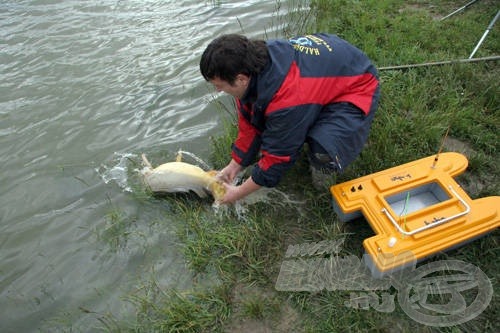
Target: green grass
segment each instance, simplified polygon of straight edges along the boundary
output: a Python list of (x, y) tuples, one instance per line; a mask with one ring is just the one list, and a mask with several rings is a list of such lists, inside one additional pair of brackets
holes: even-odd
[[(215, 214), (208, 201), (182, 197), (167, 198), (178, 221), (177, 232), (187, 262), (201, 285), (189, 291), (163, 290), (153, 283), (153, 287), (141, 288), (128, 300), (136, 306), (137, 317), (133, 324), (106, 327), (110, 331), (151, 332), (188, 332), (257, 331), (261, 329), (278, 332), (495, 332), (500, 330), (498, 323), (499, 306), (498, 297), (499, 256), (498, 231), (455, 250), (440, 254), (428, 260), (451, 259), (462, 260), (477, 266), (491, 279), (495, 292), (489, 307), (475, 319), (458, 326), (434, 328), (417, 323), (408, 317), (396, 302), (395, 310), (389, 313), (346, 307), (351, 291), (279, 292), (274, 287), (288, 245), (346, 238), (340, 255), (363, 255), (362, 241), (374, 233), (363, 218), (347, 224), (340, 224), (332, 210), (330, 194), (312, 190), (306, 159), (302, 157), (278, 187), (304, 204), (260, 203), (249, 207), (243, 221), (233, 213)], [(457, 179), (473, 198), (500, 194), (499, 143), (498, 136), (500, 121), (499, 62), (494, 61), (469, 64), (458, 64), (402, 70), (381, 71), (382, 99), (367, 146), (357, 161), (338, 177), (338, 183), (437, 153), (448, 127), (450, 134), (443, 151), (462, 148), (469, 159), (469, 169)], [(320, 31), (336, 33), (365, 51), (378, 67), (467, 58), (498, 9), (495, 1), (482, 0), (464, 11), (444, 21), (438, 19), (464, 4), (456, 1), (342, 0), (312, 0), (311, 13), (303, 17), (316, 19), (308, 24), (297, 22), (290, 26), (306, 30), (299, 31), (289, 28), (284, 34)], [(227, 116), (224, 133), (212, 139), (212, 164), (221, 169), (229, 159), (230, 145), (235, 136), (234, 117)], [(497, 22), (475, 57), (500, 54), (500, 28)], [(120, 216), (111, 213), (108, 219), (110, 242), (114, 243), (114, 229), (120, 229)], [(392, 287), (387, 293), (395, 295), (396, 291)], [(227, 107), (221, 104), (220, 109), (227, 112)], [(205, 280), (214, 282), (205, 286)]]
[(200, 292), (192, 291), (188, 293), (183, 293), (173, 290), (165, 292), (155, 285), (155, 289), (149, 291), (149, 296), (140, 295), (129, 300), (136, 305), (139, 310), (137, 318), (137, 322), (131, 330), (135, 332), (193, 332), (208, 331), (208, 328), (215, 327), (228, 317), (230, 310), (227, 288), (216, 288), (206, 289)]
[(98, 241), (102, 242), (108, 245), (111, 252), (116, 252), (125, 247), (128, 241), (131, 231), (130, 232), (132, 226), (136, 221), (134, 217), (129, 217), (122, 211), (117, 208), (108, 197), (109, 204), (111, 208), (105, 216), (104, 221), (105, 219), (104, 225), (94, 230), (94, 234), (96, 235)]

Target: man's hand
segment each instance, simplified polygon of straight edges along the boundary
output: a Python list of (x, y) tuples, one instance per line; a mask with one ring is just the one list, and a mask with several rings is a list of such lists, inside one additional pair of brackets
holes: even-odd
[(235, 178), (238, 174), (238, 173), (242, 171), (243, 167), (236, 162), (233, 158), (230, 163), (217, 174), (217, 178), (225, 183), (232, 184)]
[(217, 202), (224, 204), (230, 204), (234, 203), (239, 200), (259, 189), (261, 186), (255, 183), (250, 176), (243, 184), (239, 186), (235, 186), (230, 184), (224, 183), (223, 184), (226, 190), (224, 197)]
[(235, 202), (241, 198), (240, 196), (239, 189), (240, 186), (237, 186), (231, 185), (227, 183), (223, 183), (223, 184), (225, 188), (225, 193), (224, 197), (219, 200), (218, 203), (223, 204), (231, 204)]

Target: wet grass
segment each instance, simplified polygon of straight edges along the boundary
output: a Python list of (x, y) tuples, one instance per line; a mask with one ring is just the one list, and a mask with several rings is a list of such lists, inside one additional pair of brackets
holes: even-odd
[[(489, 307), (476, 318), (457, 326), (438, 328), (423, 325), (410, 319), (397, 304), (391, 312), (351, 308), (345, 305), (351, 296), (351, 291), (288, 292), (275, 290), (275, 285), (288, 245), (346, 238), (340, 254), (360, 257), (363, 253), (362, 241), (374, 234), (363, 218), (344, 225), (339, 223), (331, 207), (330, 194), (311, 189), (307, 162), (302, 158), (285, 177), (279, 188), (304, 204), (259, 203), (248, 207), (244, 221), (233, 212), (218, 215), (206, 200), (195, 200), (191, 197), (167, 198), (178, 223), (177, 232), (186, 260), (200, 286), (188, 291), (164, 290), (155, 281), (127, 299), (136, 307), (137, 316), (133, 323), (108, 325), (107, 331), (154, 332), (461, 332), (497, 332), (499, 307), (498, 296), (499, 256), (498, 231), (455, 250), (440, 254), (428, 260), (451, 259), (461, 260), (477, 266), (491, 279), (495, 293)], [(469, 169), (457, 179), (473, 198), (500, 194), (500, 169), (498, 132), (500, 123), (500, 89), (498, 83), (500, 72), (498, 61), (458, 64), (402, 70), (381, 71), (382, 99), (367, 146), (360, 157), (336, 181), (341, 182), (434, 154), (439, 150), (445, 132), (450, 129), (443, 151), (460, 151), (469, 157)], [(494, 1), (480, 1), (455, 16), (443, 21), (438, 19), (462, 5), (455, 1), (343, 0), (318, 0), (312, 2), (311, 16), (317, 18), (312, 26), (295, 24), (308, 31), (325, 31), (338, 34), (365, 51), (378, 67), (467, 58), (498, 9)], [(231, 143), (236, 133), (233, 117), (226, 117), (226, 130), (220, 137), (212, 138), (212, 164), (219, 169), (228, 162)], [(482, 45), (475, 57), (500, 54), (500, 30), (497, 24)], [(114, 242), (114, 229), (120, 229), (120, 216), (112, 213), (109, 217), (110, 243)]]

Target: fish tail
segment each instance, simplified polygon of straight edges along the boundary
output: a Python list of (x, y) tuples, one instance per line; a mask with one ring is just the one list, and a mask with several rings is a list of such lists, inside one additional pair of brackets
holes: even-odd
[(150, 168), (153, 169), (152, 165), (151, 164), (146, 157), (146, 155), (144, 154), (140, 155), (142, 156), (142, 159), (145, 166)]
[(180, 150), (177, 152), (176, 161), (177, 162), (181, 162), (182, 160), (182, 150)]

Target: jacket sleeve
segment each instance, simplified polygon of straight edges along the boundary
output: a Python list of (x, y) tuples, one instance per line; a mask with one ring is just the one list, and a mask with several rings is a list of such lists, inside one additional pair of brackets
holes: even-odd
[(273, 187), (277, 185), (285, 171), (289, 169), (296, 161), (303, 144), (306, 138), (308, 130), (314, 122), (321, 108), (319, 105), (301, 105), (275, 111), (268, 115), (265, 128), (262, 134), (262, 155), (258, 163), (252, 171), (252, 178), (254, 182), (262, 186)]
[(250, 122), (245, 116), (245, 112), (248, 112), (242, 104), (237, 100), (238, 110), (238, 134), (236, 139), (232, 146), (232, 158), (239, 164), (244, 167), (246, 167), (252, 163), (253, 163), (261, 145), (261, 134)]

